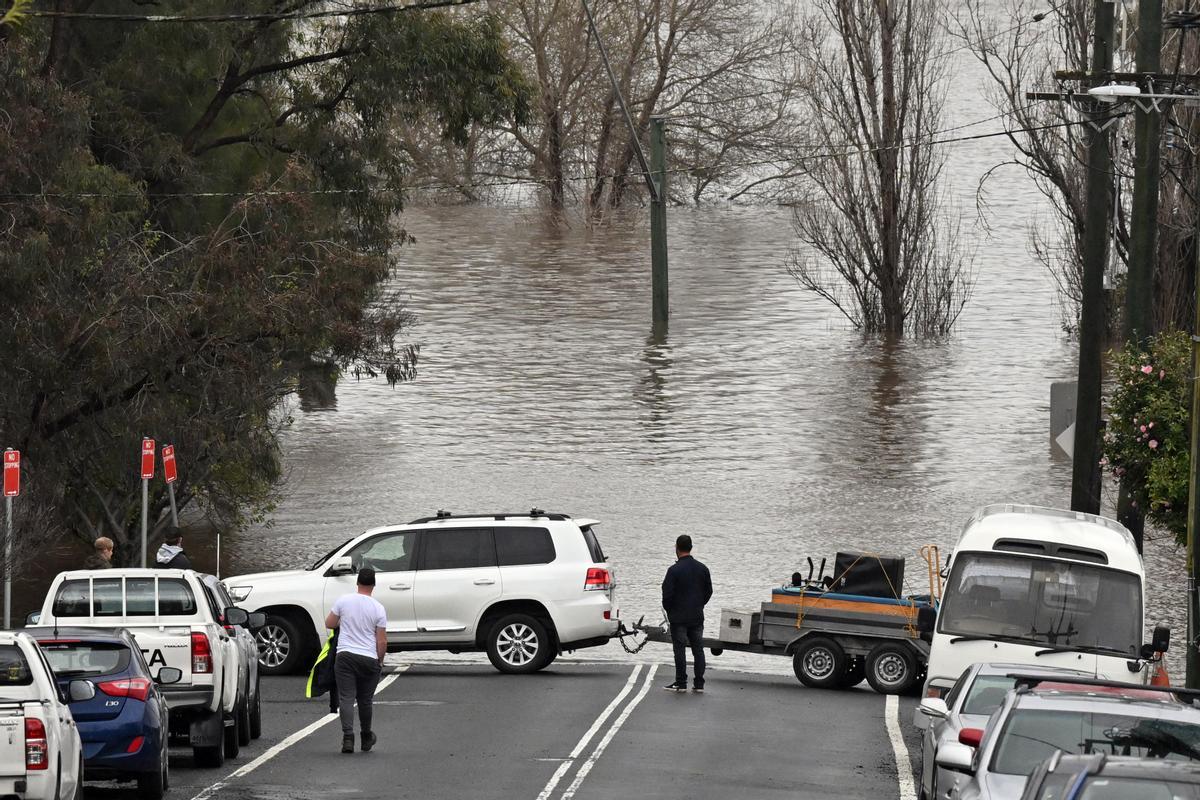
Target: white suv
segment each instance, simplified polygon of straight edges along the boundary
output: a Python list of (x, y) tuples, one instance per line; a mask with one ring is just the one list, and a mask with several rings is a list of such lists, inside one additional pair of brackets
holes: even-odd
[(526, 513), (454, 514), (442, 511), (410, 523), (374, 528), (340, 545), (305, 570), (246, 575), (225, 579), (229, 592), (242, 608), (267, 614), (266, 624), (257, 632), (262, 672), (271, 675), (306, 669), (326, 634), (324, 620), (337, 597), (355, 591), (357, 570), (367, 565), (377, 572), (375, 596), (387, 610), (389, 652), (412, 650), (486, 651), (495, 668), (506, 673), (528, 673), (547, 667), (559, 653), (607, 643), (616, 633), (618, 623), (614, 600), (614, 576), (592, 528), (598, 522), (535, 509)]

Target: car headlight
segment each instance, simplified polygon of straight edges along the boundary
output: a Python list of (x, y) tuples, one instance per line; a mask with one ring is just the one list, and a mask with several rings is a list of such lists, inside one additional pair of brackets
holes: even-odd
[(248, 597), (252, 590), (252, 587), (246, 586), (242, 586), (240, 587), (229, 587), (228, 590), (230, 595), (234, 600), (236, 602), (242, 602)]

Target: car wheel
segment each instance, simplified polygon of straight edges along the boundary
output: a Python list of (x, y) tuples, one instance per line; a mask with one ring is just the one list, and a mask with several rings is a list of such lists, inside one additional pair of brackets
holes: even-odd
[(223, 745), (219, 744), (214, 746), (193, 747), (193, 759), (196, 766), (204, 768), (219, 768), (223, 766), (225, 758)]
[(256, 678), (253, 705), (250, 714), (250, 734), (252, 739), (257, 739), (261, 737), (262, 733), (262, 713), (261, 680)]
[(157, 769), (150, 772), (142, 773), (137, 776), (138, 796), (143, 800), (161, 800), (168, 788), (167, 767), (164, 759)]
[(916, 660), (910, 649), (906, 645), (891, 643), (882, 643), (873, 648), (867, 658), (867, 680), (876, 691), (882, 694), (902, 694), (911, 690), (918, 677), (918, 670)]
[(796, 650), (793, 657), (794, 672), (802, 684), (813, 688), (839, 688), (847, 669), (845, 652), (838, 643), (830, 638), (817, 636), (805, 640)]
[(501, 618), (492, 627), (487, 639), (487, 652), (490, 661), (498, 671), (511, 674), (522, 674), (534, 672), (547, 665), (551, 650), (550, 637), (543, 623), (531, 616), (524, 614), (511, 614)]
[[(249, 745), (252, 739), (251, 730), (251, 703), (248, 696), (239, 704), (240, 714), (238, 720), (238, 744), (243, 747)], [(246, 691), (249, 692), (249, 684)]]
[(223, 728), (223, 748), (225, 757), (231, 759), (237, 758), (240, 753), (240, 724), (242, 716), (242, 707), (245, 701), (244, 700), (236, 706), (232, 715), (234, 724)]
[(268, 616), (266, 624), (255, 633), (256, 642), (258, 646), (260, 668), (264, 674), (271, 675), (289, 674), (297, 669), (301, 660), (304, 643), (300, 630), (292, 620), (279, 616)]

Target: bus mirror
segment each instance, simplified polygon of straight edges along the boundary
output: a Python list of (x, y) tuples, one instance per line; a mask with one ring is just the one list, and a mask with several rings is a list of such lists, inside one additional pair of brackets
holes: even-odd
[(1152, 646), (1156, 652), (1165, 652), (1169, 649), (1171, 634), (1170, 628), (1164, 625), (1159, 625), (1154, 628), (1152, 640)]

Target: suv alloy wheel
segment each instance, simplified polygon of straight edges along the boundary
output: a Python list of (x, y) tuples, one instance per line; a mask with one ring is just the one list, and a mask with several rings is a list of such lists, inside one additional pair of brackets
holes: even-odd
[(530, 673), (544, 668), (552, 660), (553, 652), (550, 635), (543, 623), (530, 615), (517, 613), (504, 616), (493, 625), (487, 637), (487, 651), (489, 660), (498, 671), (513, 674)]

